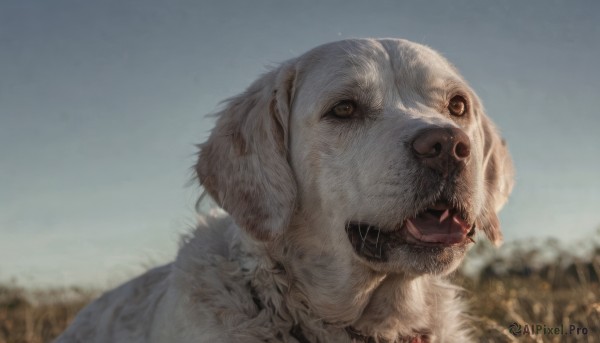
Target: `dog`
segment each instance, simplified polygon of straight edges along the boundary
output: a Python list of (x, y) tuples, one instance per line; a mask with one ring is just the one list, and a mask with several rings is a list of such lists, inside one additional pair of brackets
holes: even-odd
[(502, 238), (497, 215), (513, 188), (513, 169), (508, 150), (477, 96), (451, 64), (432, 49), (404, 39), (352, 39), (321, 45), (268, 71), (241, 94), (227, 100), (207, 141), (199, 146), (199, 156), (195, 171), (203, 188), (225, 212), (202, 216), (196, 231), (184, 238), (175, 262), (157, 268), (105, 294), (82, 310), (56, 342), (295, 342), (465, 342), (471, 339), (460, 298), (460, 289), (446, 280), (463, 259), (477, 231), (498, 245)]

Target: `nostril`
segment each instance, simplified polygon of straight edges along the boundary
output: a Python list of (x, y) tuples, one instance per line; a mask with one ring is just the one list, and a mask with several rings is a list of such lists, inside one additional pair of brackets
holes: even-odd
[(470, 155), (471, 146), (469, 137), (459, 128), (437, 127), (436, 128), (426, 129), (417, 133), (412, 143), (412, 147), (414, 155), (424, 167), (439, 173), (443, 177), (454, 175), (463, 168), (466, 164), (467, 159)]
[(450, 158), (456, 161), (462, 160), (466, 158), (470, 155), (470, 142), (468, 137), (462, 130), (455, 128), (435, 128), (424, 130), (418, 133), (412, 143), (412, 149), (416, 156), (421, 159), (434, 160), (442, 160), (442, 165), (444, 160)]
[(467, 158), (470, 154), (470, 146), (461, 141), (458, 141), (456, 145), (454, 151), (455, 155), (460, 159), (462, 159)]
[(421, 137), (413, 142), (413, 150), (419, 157), (424, 158), (431, 158), (436, 157), (440, 155), (443, 149), (443, 144), (433, 139), (429, 136), (424, 136), (426, 137)]

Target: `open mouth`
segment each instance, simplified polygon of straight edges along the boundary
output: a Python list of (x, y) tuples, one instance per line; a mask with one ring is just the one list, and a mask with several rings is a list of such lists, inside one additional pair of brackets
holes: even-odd
[(444, 203), (436, 203), (412, 217), (406, 219), (402, 224), (391, 230), (373, 226), (368, 223), (351, 221), (346, 224), (346, 231), (349, 239), (357, 254), (369, 260), (386, 260), (388, 251), (392, 248), (402, 245), (407, 245), (419, 247), (433, 247), (442, 248), (463, 245), (473, 242), (472, 237), (475, 231), (474, 225), (467, 220), (468, 216), (463, 212)]

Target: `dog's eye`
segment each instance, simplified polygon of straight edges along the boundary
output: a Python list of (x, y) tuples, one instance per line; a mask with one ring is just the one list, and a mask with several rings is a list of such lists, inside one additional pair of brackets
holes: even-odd
[(352, 101), (347, 100), (336, 103), (333, 107), (328, 113), (336, 117), (343, 118), (347, 118), (351, 117), (354, 113), (356, 109), (356, 104)]
[(467, 109), (467, 103), (466, 99), (462, 96), (458, 95), (455, 95), (455, 96), (451, 98), (448, 104), (448, 109), (451, 115), (458, 116), (460, 116), (464, 115)]

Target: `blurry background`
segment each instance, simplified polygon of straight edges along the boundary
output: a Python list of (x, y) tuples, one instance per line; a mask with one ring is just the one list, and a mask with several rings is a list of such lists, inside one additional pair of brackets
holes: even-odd
[(0, 282), (16, 278), (21, 284), (35, 286), (74, 284), (107, 287), (143, 270), (147, 265), (161, 263), (174, 257), (180, 234), (189, 231), (195, 221), (194, 203), (201, 190), (189, 185), (196, 144), (205, 140), (214, 120), (204, 116), (217, 110), (219, 101), (243, 91), (268, 65), (291, 58), (321, 43), (352, 37), (402, 37), (432, 46), (456, 65), (479, 95), (509, 143), (518, 173), (514, 194), (501, 216), (506, 241), (535, 242), (551, 236), (566, 242), (587, 240), (600, 224), (600, 144), (598, 104), (600, 93), (600, 2), (594, 1), (382, 1), (376, 2), (358, 1), (193, 1), (115, 0), (111, 1), (41, 0), (4, 0), (0, 2)]

